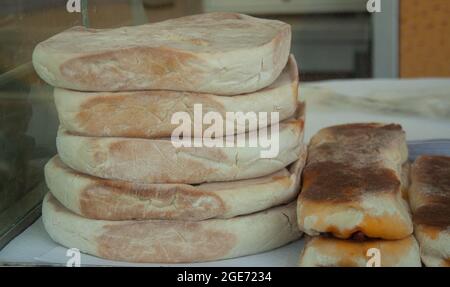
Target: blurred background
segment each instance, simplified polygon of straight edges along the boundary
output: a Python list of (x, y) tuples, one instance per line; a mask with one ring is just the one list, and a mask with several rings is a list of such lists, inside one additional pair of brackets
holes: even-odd
[(116, 27), (154, 22), (185, 15), (216, 11), (234, 11), (267, 18), (279, 19), (291, 24), (293, 33), (292, 50), (298, 60), (302, 82), (336, 79), (349, 79), (443, 77), (450, 77), (450, 0), (380, 0), (381, 12), (368, 12), (367, 7), (368, 0), (143, 0), (81, 0), (83, 13), (69, 13), (66, 8), (67, 0), (0, 0), (0, 21), (0, 248), (39, 215), (39, 204), (42, 196), (46, 191), (43, 181), (43, 164), (56, 153), (55, 139), (58, 122), (52, 98), (52, 89), (37, 77), (31, 64), (32, 51), (36, 44), (61, 31), (75, 25), (84, 25), (95, 28)]

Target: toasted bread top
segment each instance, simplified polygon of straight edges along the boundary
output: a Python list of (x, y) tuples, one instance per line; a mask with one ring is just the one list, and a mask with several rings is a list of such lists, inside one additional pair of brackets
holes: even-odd
[(442, 156), (421, 156), (417, 158), (412, 167), (412, 181), (414, 192), (420, 193), (418, 194), (425, 199), (419, 202), (413, 216), (413, 219), (416, 224), (422, 224), (440, 227), (446, 227), (450, 226), (450, 157)]
[(350, 165), (330, 161), (326, 161), (308, 166), (304, 172), (304, 179), (302, 197), (308, 200), (319, 201), (328, 201), (343, 202), (350, 201), (366, 193), (385, 192), (397, 192), (401, 185), (398, 175), (394, 170), (387, 168), (377, 167), (355, 168)]
[(303, 173), (304, 181), (301, 197), (308, 200), (319, 201), (336, 201), (341, 202), (352, 201), (366, 193), (381, 192), (398, 192), (401, 186), (400, 169), (407, 157), (407, 150), (404, 132), (400, 126), (396, 124), (360, 123), (335, 126), (323, 129), (314, 136), (310, 143), (307, 165)]

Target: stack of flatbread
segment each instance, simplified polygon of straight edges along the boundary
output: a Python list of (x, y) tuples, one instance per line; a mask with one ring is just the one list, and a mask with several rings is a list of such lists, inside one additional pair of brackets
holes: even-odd
[(421, 266), (418, 243), (413, 236), (413, 225), (409, 208), (406, 198), (409, 179), (408, 151), (404, 133), (400, 125), (386, 124), (368, 123), (370, 124), (349, 124), (330, 127), (321, 130), (310, 140), (308, 158), (303, 175), (303, 187), (298, 199), (298, 222), (300, 229), (310, 236), (300, 257), (299, 266), (386, 266)]
[[(57, 137), (58, 154), (47, 163), (45, 170), (47, 184), (50, 190), (43, 202), (43, 219), (46, 230), (55, 241), (67, 247), (108, 259), (137, 262), (188, 262), (214, 260), (261, 252), (289, 243), (301, 236), (296, 221), (296, 198), (299, 191), (300, 177), (306, 158), (306, 148), (303, 143), (304, 107), (298, 100), (298, 70), (294, 57), (289, 55), (291, 36), (290, 26), (280, 21), (261, 19), (234, 13), (211, 13), (180, 18), (147, 25), (100, 30), (76, 27), (63, 32), (37, 45), (33, 55), (33, 64), (40, 77), (55, 87), (54, 96), (61, 125)], [(227, 127), (230, 122), (234, 128), (214, 129), (212, 140), (223, 144), (209, 146), (201, 142), (213, 122), (207, 115), (220, 115), (224, 120), (215, 127)], [(244, 115), (257, 114), (257, 125), (233, 123), (227, 115), (239, 113)], [(194, 132), (175, 144), (173, 136), (180, 128), (179, 118), (194, 119), (183, 127)], [(269, 146), (259, 139), (266, 134), (277, 151), (269, 156), (262, 156)], [(200, 106), (204, 116), (199, 123), (195, 118)], [(258, 144), (252, 145), (250, 139), (256, 139)], [(240, 145), (238, 138), (247, 140)], [(267, 113), (269, 120), (260, 117)]]

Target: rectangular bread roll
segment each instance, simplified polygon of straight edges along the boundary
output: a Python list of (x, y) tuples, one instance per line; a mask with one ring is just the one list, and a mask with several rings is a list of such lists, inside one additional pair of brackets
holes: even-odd
[(300, 227), (305, 233), (314, 236), (326, 233), (339, 238), (362, 237), (390, 239), (401, 239), (410, 235), (413, 230), (409, 207), (401, 191), (408, 185), (407, 176), (403, 173), (407, 166), (407, 147), (404, 133), (401, 126), (395, 124), (361, 123), (335, 126), (322, 129), (312, 139), (309, 146), (308, 159), (303, 175), (303, 187), (298, 200), (298, 222)]
[(410, 205), (413, 212), (413, 219), (415, 227), (415, 234), (420, 244), (422, 260), (426, 266), (439, 267), (450, 267), (450, 157), (442, 156), (419, 156), (412, 166), (411, 177), (411, 186), (409, 190), (409, 195)]
[(364, 267), (368, 266), (379, 267), (421, 267), (418, 243), (412, 234), (404, 239), (396, 240), (378, 240), (360, 241), (321, 237), (314, 237), (308, 239), (300, 257), (299, 264), (300, 267)]

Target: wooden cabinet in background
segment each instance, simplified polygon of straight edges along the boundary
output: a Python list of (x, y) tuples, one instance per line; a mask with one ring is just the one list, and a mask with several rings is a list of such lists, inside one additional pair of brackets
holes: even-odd
[(400, 77), (404, 78), (415, 77), (450, 77), (450, 0), (400, 0), (400, 54)]

